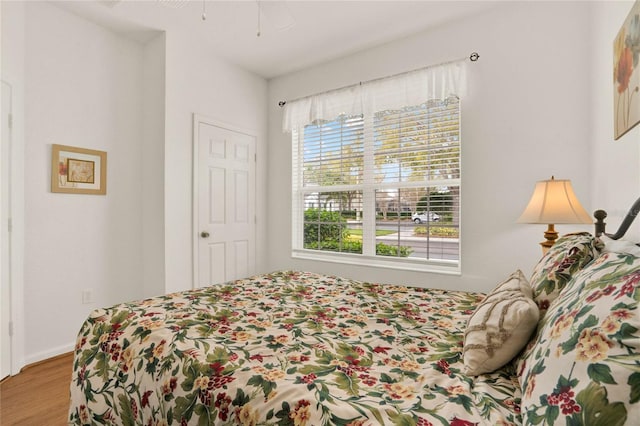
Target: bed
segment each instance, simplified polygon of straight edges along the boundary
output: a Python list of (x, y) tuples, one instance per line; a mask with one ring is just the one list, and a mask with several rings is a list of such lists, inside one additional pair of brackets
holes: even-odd
[(600, 223), (596, 237), (586, 233), (564, 235), (539, 262), (529, 278), (517, 269), (488, 294), (375, 284), (308, 272), (280, 271), (218, 285), (95, 310), (81, 326), (75, 350), (70, 396), (69, 425), (414, 425), (631, 424), (640, 412), (640, 315), (638, 309), (640, 273), (640, 250), (633, 244), (607, 237)]

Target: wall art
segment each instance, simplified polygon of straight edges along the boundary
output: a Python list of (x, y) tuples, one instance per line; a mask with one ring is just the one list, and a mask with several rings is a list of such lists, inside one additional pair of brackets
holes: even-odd
[(616, 140), (630, 130), (640, 122), (640, 1), (636, 1), (618, 34), (614, 41), (614, 136)]
[(55, 193), (66, 193), (89, 194), (106, 195), (106, 189), (107, 153), (103, 151), (53, 144), (52, 149), (51, 191)]

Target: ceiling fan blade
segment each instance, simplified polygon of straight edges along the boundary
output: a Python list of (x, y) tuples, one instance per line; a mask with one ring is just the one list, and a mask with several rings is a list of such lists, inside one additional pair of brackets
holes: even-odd
[(99, 3), (109, 8), (113, 8), (121, 2), (121, 0), (100, 0)]
[(185, 6), (188, 2), (188, 0), (157, 0), (160, 5), (175, 9), (179, 9)]
[(286, 1), (263, 1), (259, 3), (260, 5), (261, 11), (265, 17), (276, 30), (281, 31), (289, 29), (295, 25), (295, 21)]

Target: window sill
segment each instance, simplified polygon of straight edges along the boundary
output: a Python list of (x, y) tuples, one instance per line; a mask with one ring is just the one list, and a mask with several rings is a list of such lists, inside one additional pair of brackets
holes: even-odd
[(367, 256), (356, 254), (329, 252), (322, 252), (314, 250), (307, 250), (300, 249), (292, 251), (292, 258), (345, 264), (398, 270), (424, 272), (436, 273), (448, 275), (461, 275), (460, 261), (432, 260), (426, 262), (422, 260), (412, 260), (409, 258), (398, 258), (378, 256)]

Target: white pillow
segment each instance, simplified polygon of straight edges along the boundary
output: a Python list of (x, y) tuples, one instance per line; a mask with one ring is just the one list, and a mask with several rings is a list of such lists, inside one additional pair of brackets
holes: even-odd
[(465, 374), (472, 376), (492, 372), (508, 363), (525, 347), (537, 325), (539, 317), (539, 308), (532, 299), (532, 289), (521, 271), (517, 270), (508, 279), (501, 283), (481, 302), (468, 320), (463, 347), (463, 359), (465, 367)]
[(599, 238), (604, 245), (602, 252), (608, 252), (625, 253), (640, 257), (640, 247), (631, 241), (619, 239), (620, 240), (615, 240), (603, 234)]

